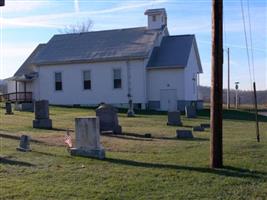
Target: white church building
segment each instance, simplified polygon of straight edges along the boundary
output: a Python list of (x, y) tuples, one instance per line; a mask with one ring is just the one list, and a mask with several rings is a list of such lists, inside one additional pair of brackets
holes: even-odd
[(118, 107), (127, 107), (130, 98), (134, 104), (135, 108), (161, 110), (184, 110), (184, 106), (193, 102), (198, 102), (198, 92), (199, 74), (203, 72), (195, 36), (193, 35), (169, 35), (167, 24), (167, 15), (165, 9), (150, 9), (144, 12), (147, 17), (147, 27), (142, 27), (68, 34), (55, 35), (45, 44), (40, 44), (18, 70), (12, 78), (8, 79), (8, 93), (15, 93), (18, 100), (23, 94), (33, 100), (48, 100), (51, 105), (68, 105), (95, 106), (102, 102), (114, 105)]

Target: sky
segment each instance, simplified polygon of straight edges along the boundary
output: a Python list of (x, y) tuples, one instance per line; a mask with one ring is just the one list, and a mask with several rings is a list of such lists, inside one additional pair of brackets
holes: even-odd
[[(47, 43), (54, 34), (60, 34), (60, 30), (64, 29), (67, 25), (81, 23), (89, 19), (93, 21), (93, 31), (134, 27), (147, 26), (147, 21), (144, 10), (154, 8), (165, 8), (168, 16), (168, 28), (171, 35), (190, 34), (195, 34), (199, 50), (202, 65), (204, 73), (200, 75), (200, 85), (210, 86), (211, 79), (211, 0), (6, 0), (6, 7), (0, 7), (0, 25), (1, 29), (0, 40), (0, 79), (11, 77), (39, 43)], [(251, 90), (252, 81), (255, 80), (257, 85), (257, 89), (262, 90), (267, 89), (267, 5), (266, 0), (224, 0), (224, 49), (230, 48), (231, 88), (233, 88), (236, 81), (240, 82), (240, 89)], [(241, 2), (243, 2), (244, 15), (248, 41), (248, 48), (250, 64), (248, 66), (247, 52), (241, 8)], [(227, 55), (225, 50), (224, 65), (224, 87), (227, 88)], [(250, 31), (249, 20), (250, 18), (251, 31)]]

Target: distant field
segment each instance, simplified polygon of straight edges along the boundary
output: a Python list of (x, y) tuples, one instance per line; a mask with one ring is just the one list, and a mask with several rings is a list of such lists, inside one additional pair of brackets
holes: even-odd
[[(80, 116), (95, 115), (94, 110), (83, 108), (70, 108), (50, 107), (54, 130), (40, 130), (32, 128), (33, 113), (23, 112), (17, 112), (12, 116), (4, 115), (4, 110), (0, 108), (0, 199), (91, 199), (141, 199), (145, 200), (150, 199), (223, 199), (267, 199), (267, 117), (260, 117), (261, 142), (257, 143), (255, 137), (255, 128), (254, 115), (250, 112), (229, 110), (224, 112), (224, 160), (225, 168), (220, 170), (210, 170), (209, 165), (209, 144), (210, 130), (208, 129), (204, 132), (194, 132), (195, 139), (189, 140), (179, 140), (174, 138), (176, 127), (166, 126), (166, 113), (150, 113), (142, 112), (134, 118), (127, 118), (125, 113), (119, 113), (119, 119), (125, 134), (118, 136), (102, 136), (101, 139), (107, 155), (107, 159), (103, 161), (79, 157), (71, 157), (66, 150), (63, 143), (63, 138), (66, 129), (74, 130), (74, 118)], [(31, 142), (33, 151), (29, 153), (22, 153), (15, 150), (19, 142), (16, 138), (22, 134), (29, 134), (35, 142)], [(182, 117), (184, 129), (189, 129), (197, 124), (209, 122), (209, 110), (200, 111), (198, 119), (186, 119)], [(145, 133), (151, 133), (154, 138), (148, 139), (141, 137)]]

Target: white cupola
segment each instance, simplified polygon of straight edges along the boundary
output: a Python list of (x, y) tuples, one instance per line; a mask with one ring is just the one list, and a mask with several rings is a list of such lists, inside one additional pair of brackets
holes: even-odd
[(144, 14), (148, 16), (148, 29), (160, 29), (166, 26), (167, 26), (167, 16), (165, 8), (161, 8), (159, 9), (150, 9), (146, 10)]

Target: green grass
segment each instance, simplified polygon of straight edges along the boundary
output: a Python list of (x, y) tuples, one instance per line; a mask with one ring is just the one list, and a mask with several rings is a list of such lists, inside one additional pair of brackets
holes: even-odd
[[(74, 130), (74, 117), (94, 115), (94, 110), (82, 108), (70, 108), (50, 107), (54, 130), (40, 130), (31, 128), (34, 113), (22, 112), (15, 112), (15, 115), (4, 115), (4, 110), (0, 108), (0, 151), (0, 199), (119, 199), (171, 199), (267, 199), (267, 118), (260, 117), (261, 142), (257, 143), (255, 137), (255, 128), (254, 115), (244, 111), (224, 111), (224, 168), (216, 170), (209, 169), (209, 128), (204, 132), (194, 132), (195, 140), (179, 140), (174, 138), (176, 127), (166, 126), (166, 113), (151, 113), (141, 112), (134, 118), (127, 118), (125, 113), (119, 113), (119, 120), (126, 134), (118, 137), (102, 136), (101, 141), (106, 150), (107, 159), (103, 161), (88, 158), (76, 157), (71, 157), (66, 150), (62, 141), (66, 128)], [(16, 137), (22, 134), (29, 134), (35, 142), (30, 143), (33, 151), (29, 153), (22, 153), (15, 150), (19, 142)], [(209, 122), (209, 110), (202, 110), (197, 119), (186, 119), (182, 117), (184, 128), (188, 129), (192, 126)], [(153, 139), (147, 139), (142, 137), (144, 133), (152, 133)]]

